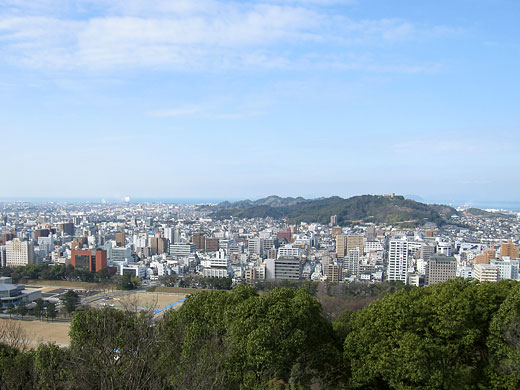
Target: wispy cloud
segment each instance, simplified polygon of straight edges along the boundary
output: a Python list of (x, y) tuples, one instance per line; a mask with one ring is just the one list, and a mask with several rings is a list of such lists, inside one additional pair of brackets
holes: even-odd
[(192, 117), (225, 120), (242, 119), (261, 115), (265, 112), (258, 110), (242, 110), (233, 112), (219, 111), (200, 105), (201, 106), (186, 106), (167, 109), (153, 110), (148, 112), (148, 115), (155, 117)]
[[(35, 68), (54, 69), (81, 69), (158, 68), (170, 70), (214, 70), (239, 68), (257, 68), (264, 69), (297, 67), (301, 64), (333, 67), (334, 63), (320, 60), (324, 44), (335, 47), (334, 51), (340, 51), (345, 45), (362, 47), (379, 43), (423, 39), (451, 31), (441, 26), (419, 26), (409, 21), (397, 19), (353, 20), (326, 12), (328, 6), (352, 1), (324, 0), (229, 2), (210, 0), (147, 1), (141, 0), (79, 0), (71, 2), (60, 0), (35, 0), (28, 2), (17, 0), (0, 1), (3, 10), (0, 14), (0, 60)], [(344, 69), (393, 72), (407, 67), (414, 72), (423, 72), (423, 64), (392, 64), (388, 66), (362, 63), (352, 64), (346, 63)], [(312, 63), (308, 63), (309, 54), (316, 54)]]
[(171, 109), (167, 109), (155, 110), (149, 112), (149, 115), (157, 117), (170, 117), (189, 116), (199, 114), (202, 112), (202, 108), (194, 106), (190, 106), (186, 107), (180, 107)]

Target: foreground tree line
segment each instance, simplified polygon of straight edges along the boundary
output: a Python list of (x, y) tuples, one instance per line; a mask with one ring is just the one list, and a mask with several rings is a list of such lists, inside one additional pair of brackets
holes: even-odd
[(0, 388), (5, 389), (327, 389), (516, 389), (520, 387), (520, 284), (515, 282), (484, 283), (457, 280), (426, 288), (402, 289), (356, 312), (346, 311), (333, 323), (323, 315), (320, 303), (306, 289), (276, 288), (268, 294), (260, 295), (251, 287), (239, 286), (230, 291), (203, 292), (190, 296), (179, 310), (167, 312), (161, 320), (153, 321), (151, 313), (114, 310), (110, 308), (75, 313), (71, 326), (71, 348), (43, 345), (33, 352), (6, 345), (0, 345)]

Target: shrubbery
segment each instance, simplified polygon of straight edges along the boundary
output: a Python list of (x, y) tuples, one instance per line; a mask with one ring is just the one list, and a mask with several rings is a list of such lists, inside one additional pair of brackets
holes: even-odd
[(324, 316), (319, 301), (304, 288), (275, 288), (268, 294), (260, 295), (251, 287), (239, 286), (230, 291), (203, 292), (190, 296), (179, 310), (167, 312), (160, 320), (154, 320), (151, 312), (136, 313), (108, 308), (75, 313), (71, 328), (71, 347), (66, 349), (46, 344), (31, 352), (21, 352), (7, 346), (0, 346), (0, 388), (135, 389), (460, 389), (518, 389), (520, 384), (520, 284), (516, 282), (482, 283), (456, 280), (427, 288), (400, 289), (356, 312), (344, 312), (333, 324)]

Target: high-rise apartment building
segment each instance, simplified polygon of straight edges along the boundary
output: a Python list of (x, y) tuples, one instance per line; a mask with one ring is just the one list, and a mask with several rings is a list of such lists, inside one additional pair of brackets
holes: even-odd
[(479, 255), (475, 257), (475, 264), (489, 264), (491, 259), (495, 259), (496, 257), (496, 252), (493, 245), (492, 244), (490, 249), (485, 249), (482, 254)]
[(363, 255), (365, 239), (366, 238), (362, 235), (348, 235), (347, 234), (345, 255), (349, 255), (347, 254), (352, 250), (359, 250), (360, 255)]
[(287, 280), (297, 280), (301, 279), (302, 269), (302, 264), (299, 258), (291, 257), (282, 257), (277, 259), (270, 259), (266, 260), (266, 279)]
[(151, 253), (152, 255), (161, 254), (167, 253), (169, 249), (169, 244), (167, 239), (160, 237), (151, 237), (149, 240)]
[(431, 285), (441, 283), (456, 278), (457, 263), (455, 257), (449, 256), (440, 256), (436, 255), (432, 256), (428, 262), (426, 278), (426, 284)]
[(194, 232), (192, 236), (192, 243), (195, 245), (196, 249), (196, 250), (203, 251), (205, 250), (205, 236), (200, 232)]
[(208, 252), (216, 252), (220, 249), (219, 246), (219, 239), (217, 238), (206, 238), (205, 241), (205, 251)]
[(436, 253), (441, 255), (448, 256), (448, 257), (452, 255), (452, 243), (450, 242), (438, 242), (437, 244)]
[(175, 230), (174, 228), (170, 227), (166, 227), (164, 228), (163, 237), (169, 240), (170, 244), (174, 244), (175, 242), (174, 234)]
[(344, 258), (346, 253), (347, 240), (347, 236), (342, 234), (340, 234), (336, 236), (336, 254), (338, 258)]
[(34, 246), (32, 242), (26, 241), (22, 241), (18, 238), (14, 238), (14, 239), (6, 243), (6, 266), (25, 266), (29, 264), (36, 264), (36, 257), (34, 251)]
[(339, 235), (342, 234), (343, 231), (341, 227), (332, 227), (331, 230), (331, 235), (334, 239), (335, 238)]
[(388, 252), (388, 257), (387, 280), (392, 281), (402, 281), (406, 284), (407, 283), (408, 261), (409, 250), (408, 246), (408, 241), (403, 239), (395, 239), (389, 241)]
[(291, 244), (288, 244), (278, 248), (277, 254), (277, 258), (284, 257), (296, 257), (301, 258), (303, 254), (303, 250), (301, 248), (295, 247)]
[(489, 263), (496, 266), (498, 270), (498, 280), (519, 280), (519, 259), (508, 259), (504, 260), (500, 259), (492, 259)]
[(185, 257), (183, 256), (188, 256), (196, 250), (196, 249), (195, 245), (191, 244), (170, 244), (169, 251), (170, 255), (174, 256)]
[(120, 233), (116, 233), (116, 245), (119, 247), (123, 247), (126, 245), (125, 232), (124, 228), (123, 228)]
[(74, 234), (74, 224), (71, 222), (61, 222), (63, 223), (58, 223), (57, 228), (58, 226), (58, 230), (62, 235), (66, 235), (73, 236)]
[(260, 238), (253, 238), (248, 240), (248, 250), (250, 254), (254, 254), (263, 255), (264, 247), (264, 239)]
[(368, 226), (366, 230), (365, 235), (367, 241), (373, 241), (375, 240), (377, 235), (375, 226)]
[(344, 264), (344, 269), (345, 273), (351, 275), (351, 276), (355, 276), (359, 275), (360, 257), (360, 252), (359, 248), (354, 248), (356, 249), (349, 250), (346, 256), (345, 256), (343, 264)]
[(489, 281), (492, 282), (498, 282), (498, 273), (499, 271), (497, 266), (492, 264), (476, 264), (474, 267), (474, 277), (481, 282)]
[(509, 242), (501, 245), (501, 251), (500, 255), (503, 259), (503, 257), (508, 257), (511, 259), (515, 259), (520, 257), (519, 255), (519, 251), (518, 247), (514, 244), (513, 243), (511, 239), (509, 239)]
[(332, 215), (330, 218), (330, 225), (333, 226), (337, 226), (337, 215)]
[(5, 243), (14, 239), (15, 237), (16, 239), (16, 232), (14, 231), (10, 232), (3, 232), (0, 236), (0, 245), (5, 245)]
[(332, 282), (339, 282), (341, 279), (342, 275), (341, 268), (338, 264), (330, 263), (326, 265), (325, 273), (327, 276), (327, 281)]
[(434, 255), (435, 249), (434, 245), (428, 244), (430, 243), (424, 242), (426, 243), (422, 243), (421, 248), (421, 257), (422, 259), (427, 261), (430, 260), (433, 255)]

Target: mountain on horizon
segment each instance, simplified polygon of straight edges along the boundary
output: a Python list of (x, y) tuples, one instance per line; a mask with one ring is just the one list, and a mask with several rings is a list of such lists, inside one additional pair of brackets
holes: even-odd
[(355, 222), (365, 222), (399, 224), (421, 225), (427, 222), (431, 222), (442, 225), (447, 223), (452, 215), (458, 215), (457, 211), (452, 207), (441, 205), (430, 205), (400, 196), (390, 195), (361, 195), (345, 199), (338, 196), (334, 196), (326, 198), (306, 199), (300, 197), (294, 198), (290, 197), (284, 198), (273, 195), (255, 201), (247, 200), (235, 202), (222, 202), (211, 208), (213, 211), (212, 216), (217, 219), (224, 219), (232, 217), (245, 218), (265, 217), (280, 218), (286, 218), (293, 223), (302, 222), (318, 222), (324, 224), (329, 223), (331, 215), (337, 215), (338, 224), (345, 225)]

